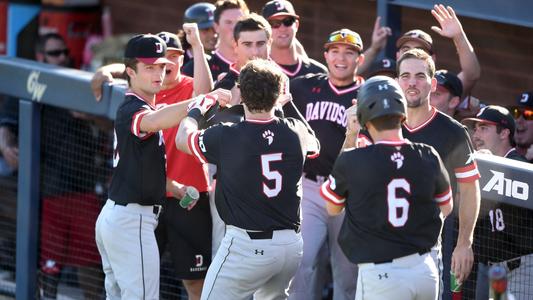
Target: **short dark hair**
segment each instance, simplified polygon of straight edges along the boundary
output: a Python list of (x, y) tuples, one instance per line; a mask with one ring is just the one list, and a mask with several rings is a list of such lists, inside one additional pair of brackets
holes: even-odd
[(508, 129), (509, 131), (508, 140), (511, 147), (515, 147), (516, 145), (515, 141), (514, 140), (514, 132), (508, 128), (502, 126), (498, 124), (496, 126), (496, 133), (500, 134), (503, 131), (501, 130)]
[(261, 16), (255, 13), (251, 13), (251, 14), (244, 16), (239, 19), (235, 25), (233, 35), (235, 41), (238, 41), (241, 32), (257, 31), (262, 30), (266, 33), (267, 39), (269, 39), (271, 35), (271, 27), (267, 20)]
[(65, 44), (65, 40), (60, 34), (56, 33), (48, 33), (38, 37), (37, 42), (36, 40), (35, 51), (37, 53), (44, 53), (45, 49), (45, 46), (48, 41), (48, 40), (53, 39), (61, 40)]
[(271, 110), (274, 106), (281, 92), (281, 83), (284, 76), (281, 70), (272, 61), (261, 59), (254, 59), (250, 61), (241, 69), (239, 77), (239, 84), (242, 100), (250, 112), (266, 112)]
[(435, 68), (435, 64), (432, 57), (425, 51), (424, 50), (415, 48), (416, 49), (411, 49), (403, 53), (399, 59), (397, 63), (397, 73), (399, 77), (400, 75), (400, 67), (403, 61), (407, 59), (416, 59), (420, 60), (425, 61), (428, 66), (428, 70), (427, 71), (430, 78), (434, 78), (436, 70)]
[(214, 21), (214, 22), (218, 24), (220, 20), (221, 15), (225, 10), (234, 9), (240, 9), (244, 14), (248, 14), (249, 13), (249, 9), (247, 5), (244, 0), (219, 0), (215, 2)]
[(400, 129), (402, 123), (404, 119), (402, 116), (398, 115), (386, 115), (384, 116), (378, 117), (368, 121), (369, 122), (377, 129), (375, 130), (381, 131), (395, 129)]
[(125, 67), (124, 74), (124, 78), (126, 78), (129, 86), (130, 84), (130, 78), (126, 71), (126, 70), (128, 67), (132, 69), (136, 72), (137, 72), (137, 65), (139, 61), (135, 58), (124, 58), (124, 63)]

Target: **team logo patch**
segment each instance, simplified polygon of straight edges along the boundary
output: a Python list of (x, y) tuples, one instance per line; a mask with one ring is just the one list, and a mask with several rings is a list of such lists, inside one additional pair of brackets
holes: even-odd
[(390, 160), (396, 163), (397, 170), (398, 169), (400, 169), (403, 165), (404, 157), (401, 153), (397, 152), (396, 152), (392, 154), (390, 158), (392, 159)]
[(274, 137), (274, 133), (273, 133), (269, 130), (265, 130), (267, 131), (264, 131), (262, 135), (264, 139), (266, 139), (268, 141), (268, 145), (271, 145), (273, 141)]

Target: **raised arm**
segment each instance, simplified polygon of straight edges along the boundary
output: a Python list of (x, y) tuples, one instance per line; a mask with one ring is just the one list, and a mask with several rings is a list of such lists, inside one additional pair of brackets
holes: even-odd
[(381, 18), (382, 17), (378, 16), (375, 21), (375, 22), (372, 34), (371, 43), (370, 47), (364, 52), (365, 59), (363, 63), (358, 67), (357, 74), (359, 75), (364, 73), (368, 69), (379, 53), (385, 47), (387, 42), (387, 38), (392, 34), (391, 28), (385, 26), (381, 26)]
[(186, 35), (187, 42), (191, 45), (193, 54), (194, 66), (194, 94), (197, 95), (209, 93), (213, 88), (213, 84), (212, 77), (207, 60), (205, 54), (203, 45), (201, 42), (199, 34), (199, 30), (196, 23), (183, 23), (183, 29)]
[(461, 71), (458, 75), (463, 84), (463, 96), (468, 95), (480, 77), (481, 71), (479, 62), (473, 48), (466, 35), (459, 20), (456, 15), (452, 7), (439, 4), (434, 6), (434, 8), (431, 12), (435, 19), (436, 19), (440, 26), (432, 26), (431, 29), (442, 36), (452, 39), (456, 48), (459, 58), (461, 69)]

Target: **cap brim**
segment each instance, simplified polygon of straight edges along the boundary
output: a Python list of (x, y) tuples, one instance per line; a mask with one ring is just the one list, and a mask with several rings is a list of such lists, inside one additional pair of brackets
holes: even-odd
[(420, 38), (413, 37), (407, 36), (403, 36), (399, 38), (396, 43), (396, 47), (399, 49), (403, 44), (409, 41), (413, 41), (418, 42), (424, 45), (426, 50), (429, 52), (432, 52), (432, 45), (426, 41)]
[(362, 51), (362, 49), (355, 45), (350, 43), (342, 42), (329, 42), (324, 44), (324, 48), (327, 50), (330, 47), (334, 45), (345, 45), (350, 46), (356, 50), (357, 51)]
[(214, 21), (212, 22), (207, 22), (201, 23), (197, 23), (198, 29), (206, 29), (210, 28), (214, 26)]
[(267, 18), (267, 20), (269, 20), (280, 17), (285, 17), (289, 16), (297, 19), (301, 18), (298, 15), (286, 12), (281, 12), (272, 15)]
[(157, 57), (155, 58), (138, 58), (136, 59), (146, 64), (176, 64), (164, 57)]
[(167, 51), (170, 50), (172, 50), (180, 52), (182, 54), (186, 52), (182, 49), (174, 47), (168, 47), (167, 45)]
[(486, 123), (492, 125), (498, 125), (498, 123), (489, 120), (477, 118), (466, 118), (462, 120), (461, 123), (467, 125), (467, 123)]
[(452, 90), (451, 92), (446, 86), (441, 84), (437, 84), (437, 91), (446, 92), (450, 93), (451, 94), (452, 94)]

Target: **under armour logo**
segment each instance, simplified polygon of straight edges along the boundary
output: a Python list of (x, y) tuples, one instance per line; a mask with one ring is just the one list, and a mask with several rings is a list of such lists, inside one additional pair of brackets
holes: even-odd
[(264, 250), (261, 250), (255, 249), (255, 254), (257, 255), (261, 254), (259, 255), (264, 255)]
[(262, 135), (264, 139), (266, 139), (268, 141), (268, 145), (271, 145), (273, 141), (274, 135), (275, 134), (270, 131), (271, 130), (268, 130), (264, 131)]
[(396, 163), (397, 170), (398, 169), (400, 169), (403, 165), (404, 156), (400, 153), (398, 152), (396, 152), (392, 154), (390, 158), (391, 160), (392, 161)]
[(380, 84), (379, 83), (378, 88), (379, 91), (384, 90), (388, 90), (388, 84)]
[(388, 279), (389, 277), (388, 278), (388, 273), (383, 273), (385, 274), (378, 274), (379, 281), (380, 280), (382, 280), (384, 278)]

